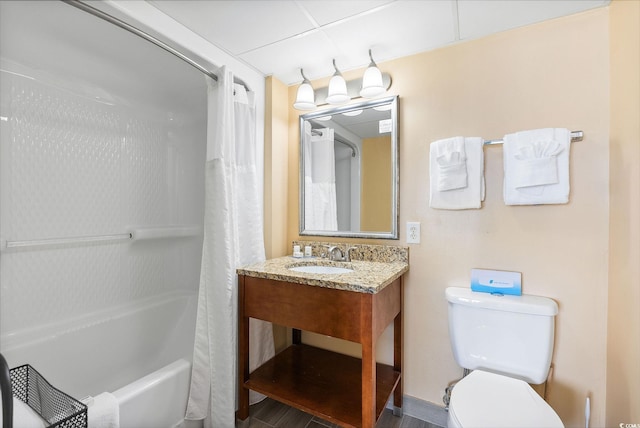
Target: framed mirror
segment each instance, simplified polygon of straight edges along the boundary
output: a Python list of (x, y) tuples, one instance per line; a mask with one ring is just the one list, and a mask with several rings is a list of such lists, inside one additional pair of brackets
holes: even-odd
[(398, 96), (394, 96), (313, 112), (300, 116), (300, 156), (299, 217), (300, 235), (350, 237), (385, 239), (398, 239), (399, 175)]

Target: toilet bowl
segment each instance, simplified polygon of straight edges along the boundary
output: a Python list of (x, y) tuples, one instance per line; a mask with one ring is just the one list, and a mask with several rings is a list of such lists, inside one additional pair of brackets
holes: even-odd
[(449, 407), (448, 428), (484, 427), (491, 428), (560, 428), (564, 426), (557, 414), (539, 395), (529, 384), (521, 380), (480, 370), (475, 370), (456, 384), (453, 390)]

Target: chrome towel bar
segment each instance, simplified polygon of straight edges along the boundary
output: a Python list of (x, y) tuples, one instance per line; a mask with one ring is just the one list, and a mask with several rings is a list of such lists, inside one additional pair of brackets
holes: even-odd
[[(571, 142), (575, 142), (583, 140), (583, 135), (584, 137), (583, 131), (572, 131), (571, 134)], [(505, 142), (501, 139), (497, 139), (499, 140), (486, 140), (484, 141), (484, 145), (495, 145), (502, 144)]]

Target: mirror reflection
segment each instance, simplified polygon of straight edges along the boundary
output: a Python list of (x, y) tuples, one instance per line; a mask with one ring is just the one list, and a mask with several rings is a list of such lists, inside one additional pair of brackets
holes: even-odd
[(300, 117), (300, 235), (306, 235), (398, 239), (398, 153), (397, 120), (398, 100), (396, 96), (306, 114)]

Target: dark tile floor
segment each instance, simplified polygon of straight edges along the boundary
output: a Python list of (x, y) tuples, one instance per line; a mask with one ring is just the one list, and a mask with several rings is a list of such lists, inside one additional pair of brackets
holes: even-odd
[[(338, 426), (314, 416), (283, 404), (269, 398), (250, 407), (250, 417), (244, 421), (240, 421), (236, 424), (238, 428), (337, 428)], [(407, 415), (400, 417), (393, 416), (391, 410), (385, 409), (376, 427), (377, 428), (443, 428)]]

